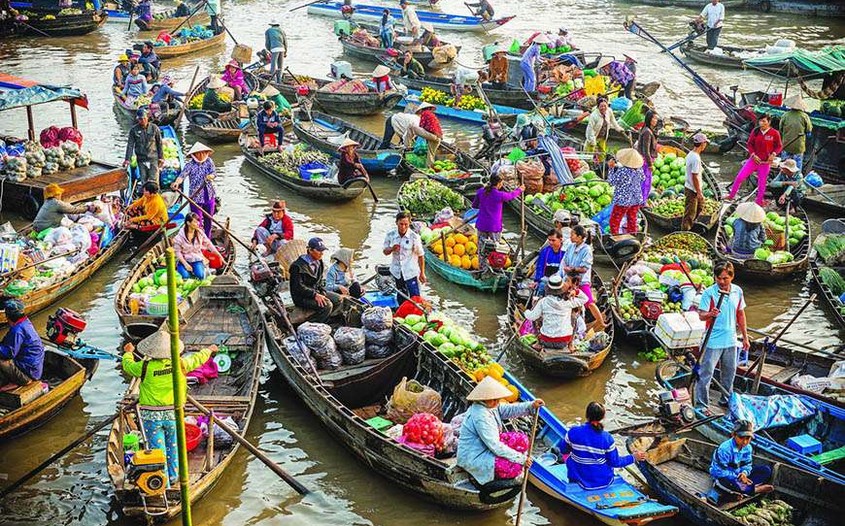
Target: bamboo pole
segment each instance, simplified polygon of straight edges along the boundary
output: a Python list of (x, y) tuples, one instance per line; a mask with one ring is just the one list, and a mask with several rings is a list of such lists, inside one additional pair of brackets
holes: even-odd
[[(525, 466), (524, 471), (522, 485), (519, 498), (515, 524), (519, 526), (521, 522), (521, 516), (525, 498), (530, 469)], [(535, 410), (529, 445), (526, 456), (530, 458), (532, 454), (534, 442), (538, 425), (540, 408), (538, 406)]]
[(170, 336), (170, 344), (172, 371), (172, 382), (174, 393), (174, 406), (176, 421), (179, 479), (181, 498), (181, 514), (183, 526), (192, 526), (189, 469), (184, 418), (185, 394), (181, 388), (185, 383), (184, 373), (180, 364), (179, 316), (177, 303), (175, 251), (170, 246), (166, 251), (168, 300), (168, 321)]

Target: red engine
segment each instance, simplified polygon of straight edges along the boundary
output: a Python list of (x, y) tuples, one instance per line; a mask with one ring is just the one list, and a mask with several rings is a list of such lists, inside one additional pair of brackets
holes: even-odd
[(69, 309), (63, 308), (59, 308), (54, 314), (48, 317), (46, 332), (49, 340), (57, 345), (70, 347), (77, 343), (78, 335), (83, 332), (87, 326), (85, 319), (78, 313)]

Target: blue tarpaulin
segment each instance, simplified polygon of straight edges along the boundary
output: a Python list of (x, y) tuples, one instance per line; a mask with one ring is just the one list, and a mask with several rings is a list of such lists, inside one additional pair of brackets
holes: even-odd
[(816, 413), (816, 408), (799, 396), (790, 395), (757, 396), (733, 392), (729, 401), (730, 417), (731, 421), (746, 420), (752, 422), (755, 430), (766, 429), (785, 426), (801, 421), (812, 416)]
[(60, 100), (71, 101), (82, 107), (87, 108), (87, 100), (85, 96), (80, 90), (68, 87), (44, 85), (16, 77), (0, 73), (0, 111), (46, 103)]

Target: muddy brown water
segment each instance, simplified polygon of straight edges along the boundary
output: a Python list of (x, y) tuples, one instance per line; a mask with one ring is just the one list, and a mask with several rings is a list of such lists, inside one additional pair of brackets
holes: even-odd
[[(287, 387), (267, 356), (262, 389), (247, 437), (287, 470), (321, 494), (304, 500), (246, 452), (240, 453), (216, 488), (194, 508), (194, 524), (377, 524), (392, 525), (433, 524), (487, 525), (512, 523), (516, 505), (480, 515), (451, 512), (425, 502), (365, 468), (334, 440)], [(584, 50), (632, 54), (640, 61), (639, 78), (663, 83), (654, 101), (662, 114), (683, 116), (695, 126), (718, 130), (723, 117), (669, 58), (656, 52), (656, 47), (621, 29), (623, 17), (634, 12), (643, 26), (668, 44), (684, 36), (686, 21), (695, 11), (599, 0), (527, 0), (514, 5), (498, 2), (497, 13), (518, 15), (514, 21), (490, 34), (443, 33), (451, 41), (462, 43), (461, 64), (480, 64), (481, 45), (525, 37), (533, 30), (568, 27)], [(234, 232), (246, 239), (270, 200), (285, 197), (299, 237), (322, 236), (329, 247), (345, 246), (357, 250), (357, 275), (369, 276), (374, 265), (386, 261), (379, 251), (385, 234), (391, 228), (399, 179), (376, 178), (372, 184), (380, 197), (378, 205), (367, 195), (351, 203), (332, 205), (314, 202), (287, 192), (246, 165), (236, 145), (216, 146), (217, 185), (223, 200), (221, 215), (231, 217)], [(110, 91), (113, 60), (138, 37), (120, 24), (109, 24), (91, 35), (47, 41), (28, 39), (0, 41), (0, 71), (53, 84), (72, 84), (88, 94), (91, 110), (80, 112), (80, 127), (95, 157), (117, 162), (122, 158), (129, 122), (113, 108)], [(46, 523), (68, 525), (128, 524), (111, 497), (104, 459), (105, 432), (80, 446), (1, 503), (0, 524)], [(552, 381), (524, 368), (517, 357), (505, 356), (505, 365), (566, 421), (575, 421), (591, 399), (606, 403), (611, 423), (621, 425), (652, 415), (651, 402), (657, 390), (653, 365), (637, 363), (637, 345), (617, 339), (617, 347), (602, 368), (588, 378), (567, 382)], [(34, 432), (0, 445), (0, 487), (18, 478), (85, 431), (85, 427), (112, 413), (127, 384), (113, 363), (104, 362), (82, 392), (58, 417)], [(224, 1), (227, 25), (242, 43), (261, 48), (267, 19), (278, 18), (288, 34), (290, 50), (286, 63), (293, 71), (324, 76), (332, 60), (344, 58), (327, 19), (307, 15), (305, 9), (288, 13), (299, 2), (285, 1)], [(845, 22), (827, 19), (791, 17), (729, 10), (722, 43), (760, 47), (784, 36), (812, 49), (843, 41)], [(113, 295), (130, 268), (119, 257), (59, 304), (82, 312), (90, 322), (84, 337), (102, 348), (117, 350), (121, 346), (120, 327), (113, 308)], [(430, 282), (424, 289), (436, 306), (464, 322), (489, 343), (505, 338), (505, 299), (459, 288), (430, 273)], [(804, 275), (777, 284), (745, 284), (750, 326), (776, 332), (810, 295)], [(840, 344), (840, 338), (824, 313), (812, 305), (788, 331), (786, 337), (828, 349)], [(530, 488), (523, 524), (582, 524), (591, 520)], [(177, 89), (187, 90), (195, 67), (203, 74), (223, 66), (233, 45), (229, 40), (225, 56), (220, 48), (165, 61), (164, 70), (177, 78)], [(769, 89), (771, 79), (753, 72), (695, 66), (706, 79), (722, 87), (738, 84), (744, 89)], [(70, 124), (64, 105), (53, 104), (36, 108), (35, 127)], [(23, 110), (0, 113), (0, 132), (25, 135), (26, 120)], [(709, 165), (726, 181), (736, 173), (741, 156), (706, 157)], [(446, 134), (468, 146), (478, 143), (477, 130), (446, 122)], [(464, 14), (465, 8), (459, 0), (442, 0), (442, 10)], [(382, 116), (362, 120), (363, 124), (380, 134)], [(506, 212), (506, 230), (518, 232), (519, 219)], [(2, 218), (21, 226), (24, 222), (10, 210), (2, 210)], [(616, 274), (611, 266), (596, 265), (606, 282)], [(369, 71), (373, 66), (352, 60), (355, 71)], [(34, 316), (37, 327), (43, 328), (47, 312)], [(238, 268), (245, 271), (246, 259), (241, 249)], [(816, 232), (823, 217), (813, 214), (813, 227)], [(528, 236), (529, 250), (542, 241)]]

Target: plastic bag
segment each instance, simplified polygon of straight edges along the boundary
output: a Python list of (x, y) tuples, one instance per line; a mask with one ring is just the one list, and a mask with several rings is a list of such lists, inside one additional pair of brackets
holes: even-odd
[(316, 347), (309, 347), (312, 355), (316, 360), (319, 369), (324, 369), (331, 370), (339, 368), (343, 363), (343, 357), (338, 351), (335, 343), (333, 339), (329, 338), (322, 346)]
[(387, 329), (379, 331), (364, 329), (365, 340), (367, 345), (390, 345), (393, 341), (393, 329)]
[[(512, 479), (518, 477), (523, 470), (523, 466), (501, 457), (496, 457), (494, 464), (494, 474), (496, 479)], [(527, 435), (521, 432), (505, 432), (500, 434), (500, 441), (509, 447), (521, 453), (525, 453), (529, 446), (529, 441)]]
[(53, 148), (59, 146), (60, 142), (59, 135), (60, 131), (58, 127), (54, 126), (49, 127), (44, 129), (40, 132), (40, 144), (45, 148)]
[(405, 423), (416, 413), (429, 413), (441, 418), (442, 414), (441, 399), (440, 394), (431, 388), (421, 384), (415, 380), (409, 380), (405, 376), (395, 388), (392, 395), (386, 406), (386, 418), (395, 423)]
[(72, 127), (64, 127), (58, 131), (58, 136), (59, 142), (71, 141), (75, 143), (80, 147), (82, 146), (83, 142), (83, 136), (81, 132), (77, 129)]
[(373, 331), (383, 331), (392, 328), (393, 322), (393, 318), (391, 309), (387, 307), (370, 307), (365, 310), (361, 317), (361, 321), (364, 328)]
[(385, 358), (389, 356), (393, 353), (393, 346), (389, 345), (371, 344), (367, 344), (365, 348), (365, 353), (367, 358), (374, 359), (381, 359)]
[(350, 365), (354, 365), (362, 363), (366, 357), (365, 337), (363, 329), (348, 327), (339, 327), (334, 334), (334, 340), (338, 348), (344, 364)]
[(338, 351), (334, 341), (331, 337), (331, 327), (325, 324), (306, 322), (299, 327), (298, 334), (303, 344), (307, 346), (311, 354), (316, 361), (319, 369), (335, 369), (341, 366), (343, 362), (343, 358)]

